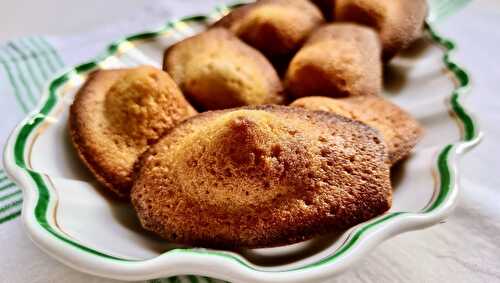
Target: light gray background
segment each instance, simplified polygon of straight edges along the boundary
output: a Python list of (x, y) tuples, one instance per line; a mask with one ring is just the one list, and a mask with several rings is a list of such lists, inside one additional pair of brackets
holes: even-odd
[[(500, 140), (500, 46), (500, 0), (475, 0), (463, 10), (445, 20), (438, 26), (441, 33), (455, 40), (460, 48), (455, 57), (472, 75), (473, 89), (467, 101), (478, 117), (485, 135), (483, 142), (462, 160), (462, 188), (458, 207), (446, 223), (425, 230), (401, 235), (384, 243), (352, 269), (331, 281), (358, 282), (500, 282), (500, 150), (498, 144)], [(81, 57), (93, 57), (97, 51), (101, 50), (105, 43), (122, 35), (158, 25), (170, 18), (210, 11), (215, 4), (228, 1), (208, 1), (194, 0), (172, 1), (106, 0), (68, 1), (46, 0), (33, 1), (21, 0), (2, 0), (0, 4), (0, 42), (27, 35), (41, 34), (50, 35), (60, 41), (62, 47), (66, 41), (75, 42), (91, 34), (101, 34), (95, 44), (83, 49)], [(51, 259), (35, 248), (22, 232), (20, 220), (3, 224), (0, 236), (0, 241), (8, 241), (19, 253), (11, 254), (0, 253), (0, 282), (108, 282), (108, 280), (92, 277), (73, 271)], [(73, 64), (71, 58), (65, 58), (66, 63)], [(11, 232), (20, 236), (12, 240)]]

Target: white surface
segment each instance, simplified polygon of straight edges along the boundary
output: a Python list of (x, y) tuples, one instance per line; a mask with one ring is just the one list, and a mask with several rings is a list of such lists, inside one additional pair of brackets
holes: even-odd
[[(471, 73), (474, 84), (469, 100), (472, 110), (478, 114), (482, 129), (486, 134), (482, 144), (465, 157), (462, 163), (468, 168), (463, 175), (460, 202), (454, 213), (445, 224), (422, 231), (403, 235), (383, 244), (356, 267), (331, 281), (367, 282), (500, 282), (500, 191), (500, 181), (497, 177), (500, 153), (497, 144), (500, 137), (500, 129), (497, 124), (500, 120), (500, 100), (497, 95), (500, 76), (498, 46), (500, 42), (500, 2), (492, 0), (476, 0), (464, 10), (442, 23), (439, 31), (458, 42), (459, 51), (455, 56)], [(91, 31), (103, 25), (116, 23), (124, 33), (129, 25), (139, 29), (138, 21), (150, 17), (153, 26), (161, 21), (163, 15), (174, 16), (188, 15), (194, 12), (207, 12), (213, 5), (213, 1), (189, 1), (162, 3), (131, 1), (109, 1), (109, 7), (87, 8), (88, 13), (76, 6), (92, 5), (87, 1), (62, 3), (45, 0), (36, 4), (23, 1), (3, 1), (0, 5), (0, 40), (29, 34), (42, 33), (75, 36), (74, 31)], [(20, 221), (16, 220), (0, 226), (0, 249), (3, 255), (0, 259), (0, 282), (104, 282), (108, 281), (75, 272), (54, 261), (35, 248), (20, 229)], [(71, 6), (74, 12), (71, 17), (60, 17), (63, 6)], [(102, 47), (97, 45), (82, 51), (82, 57), (93, 55), (93, 51)], [(109, 10), (113, 10), (113, 17), (109, 17)], [(60, 20), (53, 23), (53, 17)]]

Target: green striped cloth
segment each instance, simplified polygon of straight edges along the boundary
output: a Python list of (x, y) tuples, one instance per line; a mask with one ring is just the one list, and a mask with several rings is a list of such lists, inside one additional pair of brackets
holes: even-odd
[[(49, 78), (64, 66), (62, 59), (52, 46), (42, 37), (30, 37), (8, 42), (0, 46), (0, 62), (1, 66), (0, 75), (0, 110), (3, 115), (0, 130), (0, 144), (3, 148), (5, 141), (13, 127), (34, 107), (40, 96), (42, 88)], [(14, 219), (20, 215), (21, 211), (22, 197), (20, 189), (8, 179), (3, 169), (0, 169), (0, 224)], [(3, 153), (0, 153), (1, 158)]]

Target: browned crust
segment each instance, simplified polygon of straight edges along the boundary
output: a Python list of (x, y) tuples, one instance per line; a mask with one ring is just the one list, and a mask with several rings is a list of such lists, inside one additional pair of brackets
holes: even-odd
[[(224, 48), (233, 48), (246, 57), (251, 58), (258, 68), (257, 72), (262, 75), (266, 82), (266, 87), (267, 97), (263, 100), (262, 104), (283, 104), (285, 99), (284, 94), (283, 87), (276, 71), (266, 57), (262, 55), (259, 51), (239, 39), (226, 29), (221, 27), (215, 27), (206, 31), (176, 43), (165, 50), (163, 60), (163, 69), (170, 74), (182, 90), (187, 99), (200, 111), (244, 106), (245, 104), (240, 101), (232, 101), (228, 98), (223, 96), (215, 97), (210, 102), (200, 102), (197, 98), (198, 94), (190, 91), (188, 84), (185, 82), (188, 75), (182, 67), (184, 63), (178, 56), (185, 50), (189, 49), (192, 44), (198, 44), (207, 46), (206, 50), (213, 50), (214, 43), (226, 42), (225, 47), (220, 50), (222, 52)], [(241, 68), (247, 68), (254, 67), (248, 65)], [(219, 102), (216, 100), (225, 100), (225, 102)]]
[(424, 131), (419, 122), (408, 113), (393, 103), (381, 97), (375, 96), (352, 97), (348, 98), (334, 99), (326, 97), (316, 97), (312, 96), (296, 100), (290, 106), (302, 107), (307, 109), (328, 111), (354, 119), (358, 120), (374, 128), (379, 130), (388, 146), (389, 158), (389, 163), (394, 164), (409, 155), (412, 150), (423, 136)]
[(381, 53), (380, 43), (377, 34), (371, 29), (360, 25), (345, 23), (333, 23), (318, 28), (311, 34), (302, 48), (297, 52), (289, 65), (285, 79), (285, 86), (289, 94), (295, 98), (307, 96), (319, 96), (340, 97), (370, 95), (378, 95), (382, 88), (382, 63), (380, 59)]
[[(162, 191), (165, 185), (148, 175), (150, 167), (155, 162), (156, 150), (162, 147), (162, 141), (179, 143), (177, 136), (183, 136), (190, 127), (204, 127), (213, 119), (236, 109), (206, 112), (186, 120), (163, 138), (158, 144), (151, 148), (139, 159), (140, 164), (135, 168), (140, 168), (139, 177), (132, 191), (132, 202), (144, 228), (154, 232), (172, 242), (205, 247), (232, 248), (242, 247), (251, 248), (277, 246), (289, 244), (309, 239), (317, 235), (346, 228), (367, 220), (390, 209), (391, 200), (391, 189), (389, 175), (389, 168), (386, 162), (386, 149), (375, 130), (359, 122), (324, 111), (310, 111), (299, 108), (267, 105), (269, 106), (243, 107), (238, 109), (262, 110), (285, 116), (300, 117), (310, 122), (312, 127), (321, 126), (333, 129), (337, 126), (351, 128), (374, 156), (365, 162), (374, 162), (369, 169), (376, 168), (377, 172), (363, 173), (367, 181), (356, 180), (351, 182), (366, 182), (356, 190), (349, 190), (350, 194), (332, 195), (324, 194), (325, 202), (306, 204), (314, 207), (311, 213), (299, 210), (295, 205), (283, 210), (274, 209), (284, 203), (288, 205), (288, 197), (293, 199), (294, 195), (284, 196), (271, 206), (257, 204), (247, 207), (248, 211), (235, 212), (216, 205), (180, 198), (176, 195), (169, 195), (167, 199), (166, 191)], [(175, 200), (176, 209), (171, 211), (166, 218), (161, 217), (165, 200)], [(310, 194), (313, 187), (295, 192), (303, 197)], [(167, 225), (165, 221), (177, 221), (176, 223)], [(332, 178), (343, 178), (338, 176), (328, 176)], [(358, 158), (368, 158), (366, 155)], [(308, 161), (303, 159), (299, 163)], [(375, 179), (378, 183), (372, 183)]]
[(240, 20), (248, 14), (248, 12), (258, 5), (261, 5), (263, 1), (259, 1), (260, 3), (257, 2), (244, 5), (233, 10), (229, 13), (220, 19), (211, 26), (216, 27), (222, 27), (228, 29), (230, 29), (234, 22)]
[[(153, 132), (157, 135), (162, 135), (164, 131), (168, 129), (187, 117), (196, 113), (183, 97), (180, 91), (167, 74), (160, 70), (149, 66), (142, 66), (137, 68), (129, 69), (98, 70), (91, 73), (84, 84), (77, 93), (70, 109), (68, 126), (71, 141), (79, 157), (100, 183), (121, 198), (128, 198), (134, 180), (133, 171), (133, 165), (139, 155), (147, 149), (148, 145), (159, 139), (142, 130)], [(128, 89), (127, 94), (132, 95), (136, 94), (141, 98), (149, 95), (148, 91), (153, 91), (137, 81), (140, 77), (126, 77), (136, 73), (147, 75), (157, 83), (161, 83), (161, 95), (169, 95), (167, 99), (162, 99), (161, 106), (151, 106), (151, 104), (142, 104), (142, 100), (137, 102), (124, 95), (123, 99), (133, 107), (142, 107), (140, 114), (149, 109), (158, 113), (145, 116), (131, 117), (129, 112), (121, 112), (126, 105), (120, 105), (121, 94), (115, 92), (112, 100), (107, 100), (108, 94), (117, 81), (124, 78), (123, 84), (141, 84), (141, 89)], [(153, 116), (160, 117), (156, 121), (151, 120)], [(160, 85), (156, 86), (160, 90)], [(162, 78), (158, 77), (160, 73)]]
[(401, 117), (401, 124), (399, 132), (397, 127), (398, 136), (395, 141), (390, 141), (389, 148), (390, 148), (390, 152), (389, 156), (391, 164), (395, 164), (410, 155), (413, 149), (418, 143), (422, 138), (425, 132), (422, 126), (412, 117), (406, 113), (405, 118)]
[(378, 30), (380, 35), (383, 46), (383, 58), (386, 62), (393, 57), (400, 51), (404, 49), (421, 36), (423, 29), (425, 19), (428, 10), (427, 1), (423, 0), (391, 0), (385, 1), (357, 0), (336, 0), (335, 13), (336, 20), (341, 21), (349, 21), (369, 26)]
[(113, 192), (121, 198), (128, 198), (127, 192), (133, 183), (131, 179), (125, 182), (112, 173), (103, 163), (98, 160), (99, 154), (93, 150), (93, 147), (86, 144), (88, 140), (85, 135), (87, 126), (85, 116), (87, 111), (86, 100), (88, 93), (99, 94), (94, 92), (96, 88), (102, 85), (109, 89), (115, 81), (119, 79), (125, 72), (124, 70), (98, 70), (91, 73), (85, 83), (76, 95), (73, 103), (70, 108), (69, 123), (69, 131), (72, 143), (78, 155), (82, 161), (100, 183)]
[[(259, 50), (273, 61), (281, 59), (288, 58), (297, 50), (313, 29), (323, 23), (324, 19), (320, 10), (313, 4), (305, 0), (263, 0), (245, 5), (234, 10), (214, 24), (214, 26), (227, 28), (243, 40)], [(287, 19), (287, 24), (281, 24), (275, 21), (269, 21), (257, 20), (251, 24), (247, 24), (249, 14), (255, 9), (271, 5), (281, 6), (285, 9), (295, 10), (295, 15)], [(245, 23), (245, 28), (240, 29), (239, 25)], [(295, 25), (295, 23), (300, 23), (300, 25)]]

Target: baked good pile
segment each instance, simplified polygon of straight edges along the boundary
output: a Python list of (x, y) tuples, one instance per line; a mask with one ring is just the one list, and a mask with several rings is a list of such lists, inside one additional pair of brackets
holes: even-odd
[(421, 36), (427, 8), (425, 0), (262, 0), (237, 8), (201, 33), (178, 42), (165, 50), (162, 70), (150, 66), (94, 71), (79, 91), (70, 109), (69, 125), (71, 140), (80, 158), (106, 190), (132, 204), (143, 227), (171, 242), (213, 248), (247, 248), (270, 247), (296, 243), (322, 234), (345, 229), (384, 213), (391, 207), (392, 191), (390, 177), (391, 167), (409, 155), (423, 133), (422, 127), (410, 114), (380, 96), (383, 86), (383, 68), (395, 55)]

